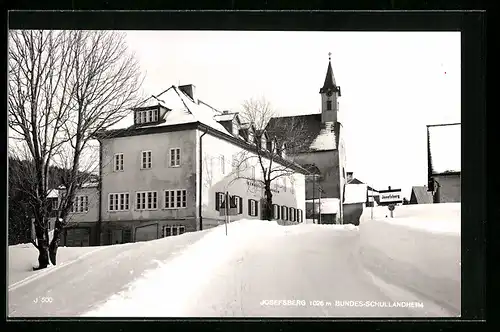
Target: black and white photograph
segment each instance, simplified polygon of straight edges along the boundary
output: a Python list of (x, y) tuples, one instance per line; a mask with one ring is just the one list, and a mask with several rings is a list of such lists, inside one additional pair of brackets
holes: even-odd
[(461, 107), (461, 33), (457, 31), (267, 31), (182, 30), (51, 30), (13, 29), (8, 31), (8, 218), (7, 317), (193, 317), (240, 318), (278, 317), (301, 318), (412, 318), (461, 317)]

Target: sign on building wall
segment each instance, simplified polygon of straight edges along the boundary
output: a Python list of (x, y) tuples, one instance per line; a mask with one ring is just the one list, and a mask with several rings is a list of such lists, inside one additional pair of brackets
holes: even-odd
[(391, 204), (402, 203), (403, 199), (401, 189), (391, 189), (387, 190), (381, 190), (379, 191), (379, 195), (380, 205), (387, 205)]

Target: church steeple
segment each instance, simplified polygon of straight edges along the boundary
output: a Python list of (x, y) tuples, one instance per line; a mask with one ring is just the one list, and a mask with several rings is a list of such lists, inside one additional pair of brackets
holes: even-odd
[(336, 84), (331, 63), (331, 53), (329, 53), (329, 61), (326, 75), (325, 80), (323, 86), (319, 91), (321, 95), (322, 105), (322, 123), (326, 124), (329, 123), (334, 123), (338, 122), (338, 110), (339, 112), (338, 97), (341, 97), (340, 87)]
[(333, 70), (331, 64), (331, 51), (329, 54), (329, 61), (326, 75), (323, 87), (320, 90), (320, 94), (325, 93), (329, 91), (336, 92), (338, 92), (340, 97), (340, 88), (336, 85), (335, 78), (333, 72)]

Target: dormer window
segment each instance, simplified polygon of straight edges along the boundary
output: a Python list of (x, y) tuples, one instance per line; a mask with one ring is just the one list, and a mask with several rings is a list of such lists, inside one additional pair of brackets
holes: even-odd
[(160, 109), (156, 108), (154, 109), (140, 110), (136, 110), (135, 113), (135, 124), (144, 124), (148, 123), (157, 122), (159, 118), (159, 110)]

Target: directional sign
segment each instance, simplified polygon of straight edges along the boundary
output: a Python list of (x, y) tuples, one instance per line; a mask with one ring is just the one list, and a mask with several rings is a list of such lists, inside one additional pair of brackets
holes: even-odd
[(380, 205), (386, 205), (391, 204), (402, 203), (403, 199), (401, 189), (391, 189), (387, 190), (380, 190), (379, 193), (379, 197)]

